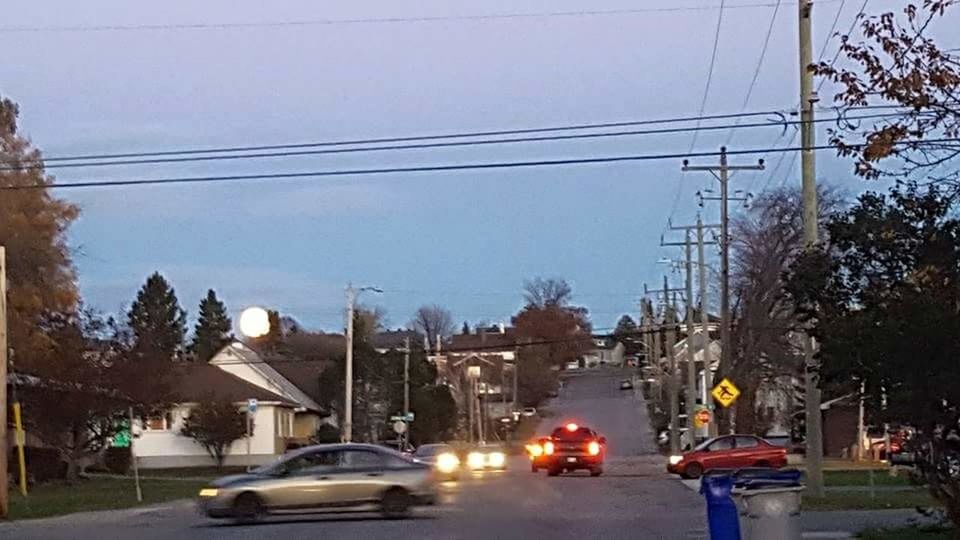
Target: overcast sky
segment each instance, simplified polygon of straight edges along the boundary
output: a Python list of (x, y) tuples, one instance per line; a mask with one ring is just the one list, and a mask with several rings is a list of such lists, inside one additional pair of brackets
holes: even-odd
[[(690, 116), (700, 112), (712, 48), (720, 0), (534, 0), (443, 1), (269, 2), (226, 0), (143, 2), (89, 0), (21, 2), (5, 6), (0, 33), (0, 93), (20, 103), (22, 129), (47, 156), (399, 136)], [(386, 308), (392, 326), (404, 325), (419, 304), (436, 302), (449, 308), (457, 321), (505, 321), (519, 307), (522, 280), (539, 275), (564, 277), (574, 286), (575, 301), (590, 308), (596, 328), (611, 328), (621, 313), (635, 313), (644, 283), (658, 284), (665, 269), (656, 259), (681, 253), (659, 248), (660, 236), (671, 213), (675, 223), (690, 223), (699, 210), (693, 193), (713, 182), (702, 173), (681, 173), (679, 160), (601, 165), (252, 182), (226, 185), (161, 186), (60, 191), (84, 210), (70, 232), (85, 300), (108, 313), (124, 309), (148, 274), (157, 269), (170, 279), (191, 316), (206, 288), (215, 288), (234, 313), (250, 304), (275, 307), (314, 328), (340, 330), (345, 283), (381, 286), (384, 295), (363, 297)], [(59, 181), (180, 176), (687, 152), (691, 133), (572, 142), (182, 164), (53, 170)], [(776, 1), (740, 0), (724, 12), (716, 64), (705, 112), (740, 113)], [(792, 109), (797, 103), (797, 5), (785, 1), (776, 16), (770, 46), (747, 110)], [(377, 19), (550, 12), (555, 16), (119, 31), (9, 31), (10, 27), (140, 25)], [(839, 30), (846, 31), (862, 3), (823, 0), (815, 8), (815, 58), (840, 7)], [(793, 133), (768, 128), (737, 131), (730, 148), (785, 146)], [(818, 177), (857, 192), (867, 185), (850, 177), (850, 164), (820, 152)], [(784, 163), (777, 176), (746, 172), (735, 177), (733, 188), (754, 190), (800, 180)], [(701, 133), (696, 150), (717, 150), (729, 133)], [(867, 11), (880, 13), (904, 2), (874, 0)], [(598, 12), (710, 6), (704, 10)], [(716, 221), (717, 206), (707, 204), (704, 219)], [(555, 13), (591, 9), (580, 17)], [(834, 40), (824, 53), (831, 59), (837, 46)], [(734, 163), (754, 162), (755, 157), (737, 157)]]

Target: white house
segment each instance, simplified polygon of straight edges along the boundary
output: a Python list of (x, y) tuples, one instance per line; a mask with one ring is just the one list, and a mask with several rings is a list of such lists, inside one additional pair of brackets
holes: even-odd
[[(206, 364), (185, 364), (177, 367), (173, 384), (176, 403), (163, 414), (148, 418), (142, 426), (141, 435), (134, 443), (139, 466), (146, 468), (161, 468), (209, 465), (215, 463), (203, 447), (181, 433), (183, 422), (197, 402), (206, 398), (225, 399), (234, 402), (240, 410), (246, 410), (249, 400), (256, 399), (257, 407), (253, 414), (251, 435), (234, 442), (227, 453), (225, 465), (251, 465), (272, 462), (292, 445), (307, 443), (328, 416), (306, 391), (283, 375), (251, 349), (239, 342), (226, 346)], [(319, 369), (314, 366), (315, 380), (319, 375)]]
[(625, 346), (621, 343), (613, 339), (605, 337), (593, 337), (592, 347), (588, 352), (584, 354), (584, 363), (586, 367), (594, 367), (604, 365), (622, 366), (624, 364), (625, 352)]

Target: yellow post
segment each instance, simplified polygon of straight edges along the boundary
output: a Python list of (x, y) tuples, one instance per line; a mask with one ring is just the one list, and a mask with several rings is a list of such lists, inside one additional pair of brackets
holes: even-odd
[(25, 442), (25, 435), (22, 424), (21, 413), (21, 407), (19, 402), (13, 403), (13, 409), (15, 425), (15, 434), (18, 453), (19, 469), (19, 485), (22, 496), (27, 496), (27, 480), (25, 458), (24, 448)]

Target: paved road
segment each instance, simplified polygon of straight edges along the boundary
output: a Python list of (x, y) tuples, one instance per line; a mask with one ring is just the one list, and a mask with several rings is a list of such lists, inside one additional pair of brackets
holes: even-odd
[(705, 538), (705, 519), (702, 499), (663, 472), (663, 458), (652, 454), (654, 446), (641, 396), (618, 388), (621, 376), (614, 372), (593, 372), (571, 378), (550, 409), (551, 414), (540, 429), (547, 430), (569, 419), (592, 426), (607, 436), (611, 450), (605, 476), (596, 479), (585, 476), (548, 477), (543, 473), (532, 475), (524, 458), (514, 458), (507, 473), (471, 477), (459, 483), (443, 486), (444, 505), (419, 511), (415, 520), (390, 521), (361, 516), (312, 516), (269, 520), (257, 525), (238, 526), (207, 520), (195, 514), (189, 504), (182, 503), (150, 510), (103, 513), (0, 526), (0, 536), (20, 539), (113, 538), (153, 539), (264, 538), (288, 539), (311, 537), (378, 539), (476, 539), (539, 538), (562, 539), (606, 538), (693, 539)]

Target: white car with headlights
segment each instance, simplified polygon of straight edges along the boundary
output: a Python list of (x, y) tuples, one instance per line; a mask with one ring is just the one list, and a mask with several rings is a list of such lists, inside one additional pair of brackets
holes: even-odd
[(506, 453), (502, 447), (494, 445), (480, 445), (471, 449), (467, 454), (466, 464), (468, 469), (472, 471), (497, 470), (507, 470), (507, 458)]
[(448, 481), (454, 481), (459, 480), (461, 472), (461, 464), (460, 460), (452, 446), (445, 444), (427, 444), (419, 447), (413, 454), (413, 458), (418, 461), (432, 465), (435, 469), (439, 477)]

